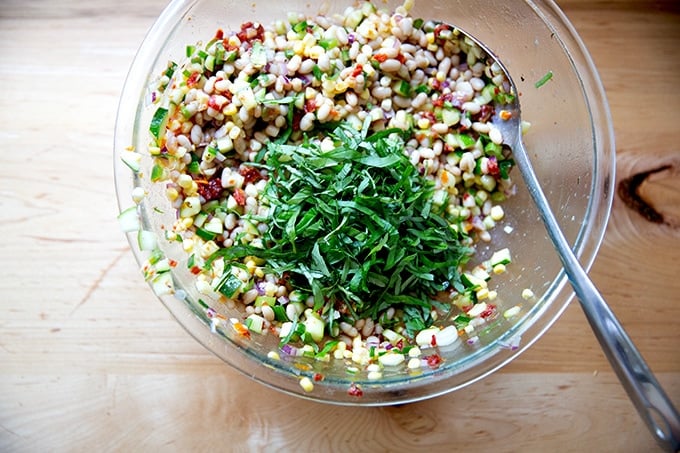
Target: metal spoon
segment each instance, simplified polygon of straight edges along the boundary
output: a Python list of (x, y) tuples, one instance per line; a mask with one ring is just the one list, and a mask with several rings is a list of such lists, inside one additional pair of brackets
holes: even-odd
[[(569, 244), (562, 233), (533, 169), (522, 141), (520, 104), (516, 95), (513, 102), (509, 104), (497, 104), (492, 123), (502, 133), (503, 142), (512, 149), (514, 159), (534, 201), (548, 233), (559, 255), (565, 271), (592, 329), (611, 365), (636, 408), (660, 446), (669, 451), (678, 451), (680, 447), (680, 415), (658, 382), (635, 346), (573, 253)], [(471, 39), (497, 63), (509, 81), (512, 93), (517, 94), (518, 90), (506, 67), (502, 63), (485, 45), (465, 32), (457, 30), (462, 34)]]

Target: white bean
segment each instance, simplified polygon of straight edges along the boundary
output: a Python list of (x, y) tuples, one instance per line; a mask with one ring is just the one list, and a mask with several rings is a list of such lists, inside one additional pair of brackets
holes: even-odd
[(401, 63), (399, 60), (393, 59), (388, 59), (380, 63), (380, 68), (382, 71), (389, 72), (393, 73), (398, 71), (401, 67)]

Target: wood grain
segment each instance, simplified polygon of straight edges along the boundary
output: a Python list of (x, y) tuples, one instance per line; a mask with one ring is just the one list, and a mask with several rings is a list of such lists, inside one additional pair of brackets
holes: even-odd
[[(0, 230), (2, 257), (0, 267), (0, 451), (145, 451), (163, 448), (173, 451), (223, 450), (228, 451), (402, 451), (426, 449), (433, 451), (654, 451), (656, 447), (608, 365), (577, 304), (572, 304), (544, 337), (517, 360), (494, 375), (459, 392), (420, 403), (398, 407), (366, 409), (327, 406), (288, 397), (253, 382), (229, 368), (195, 342), (160, 305), (139, 277), (133, 257), (113, 218), (117, 213), (111, 162), (112, 135), (118, 96), (137, 47), (165, 1), (132, 2), (72, 1), (48, 2), (9, 0), (0, 5)], [(608, 94), (617, 141), (617, 180), (679, 159), (680, 89), (680, 13), (676, 2), (566, 0), (560, 3), (589, 48)], [(680, 403), (680, 280), (677, 276), (680, 247), (680, 228), (671, 224), (652, 224), (616, 198), (605, 241), (590, 274), (675, 402)], [(649, 180), (640, 190), (670, 217), (678, 219), (678, 174), (670, 172)]]

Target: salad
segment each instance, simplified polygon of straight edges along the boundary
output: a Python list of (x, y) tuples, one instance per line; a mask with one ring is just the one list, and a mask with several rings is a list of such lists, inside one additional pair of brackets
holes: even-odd
[[(408, 3), (390, 13), (367, 1), (337, 17), (291, 15), (270, 25), (245, 21), (238, 30), (217, 30), (207, 41), (187, 45), (185, 61), (171, 62), (155, 83), (151, 98), (155, 112), (149, 126), (152, 169), (145, 177), (163, 189), (178, 216), (162, 240), (140, 228), (139, 245), (151, 253), (142, 270), (159, 295), (175, 292), (170, 270), (181, 264), (194, 274), (197, 293), (230, 308), (241, 307), (243, 316), (229, 319), (201, 300), (215, 328), (232, 328), (241, 335), (277, 335), (280, 347), (269, 354), (274, 360), (284, 355), (346, 361), (348, 372), (367, 372), (369, 380), (381, 378), (384, 367), (437, 367), (442, 360), (437, 349), (475, 341), (475, 328), (498, 316), (515, 316), (519, 305), (501, 313), (494, 304), (497, 294), (489, 284), (492, 275), (502, 273), (512, 260), (509, 249), (499, 250), (481, 264), (470, 266), (477, 242), (491, 242), (490, 230), (504, 219), (503, 201), (513, 194), (511, 151), (491, 121), (496, 106), (514, 98), (500, 68), (478, 46), (448, 24), (411, 17)], [(186, 253), (186, 262), (178, 263), (164, 257), (157, 240), (177, 241)], [(141, 153), (129, 149), (121, 156), (134, 172), (140, 172)], [(120, 215), (130, 231), (140, 226), (129, 220), (135, 208)], [(314, 383), (304, 376), (300, 384), (310, 392)], [(145, 197), (143, 188), (133, 192), (136, 203)]]

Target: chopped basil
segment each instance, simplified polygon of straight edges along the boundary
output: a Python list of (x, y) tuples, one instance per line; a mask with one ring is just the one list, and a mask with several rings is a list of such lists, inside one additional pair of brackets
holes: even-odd
[(389, 306), (403, 307), (408, 329), (414, 332), (432, 323), (433, 298), (438, 292), (452, 288), (462, 288), (459, 268), (473, 252), (462, 244), (460, 234), (450, 227), (444, 213), (433, 206), (434, 183), (419, 174), (403, 151), (404, 143), (399, 129), (389, 129), (367, 136), (367, 123), (360, 132), (342, 122), (327, 135), (335, 141), (333, 149), (323, 151), (317, 142), (309, 140), (300, 145), (273, 143), (268, 144), (266, 164), (255, 164), (267, 169), (270, 178), (261, 196), (270, 207), (267, 223), (271, 227), (264, 235), (265, 248), (237, 244), (214, 253), (209, 262), (220, 256), (225, 258), (227, 266), (247, 256), (255, 256), (265, 260), (269, 269), (279, 275), (288, 275), (292, 286), (312, 293), (316, 309), (324, 314), (329, 325), (335, 308), (343, 305), (350, 318), (370, 317), (375, 319)]
[(544, 76), (535, 83), (535, 88), (539, 88), (546, 84), (549, 80), (551, 80), (553, 76), (553, 72), (552, 71), (548, 71)]

